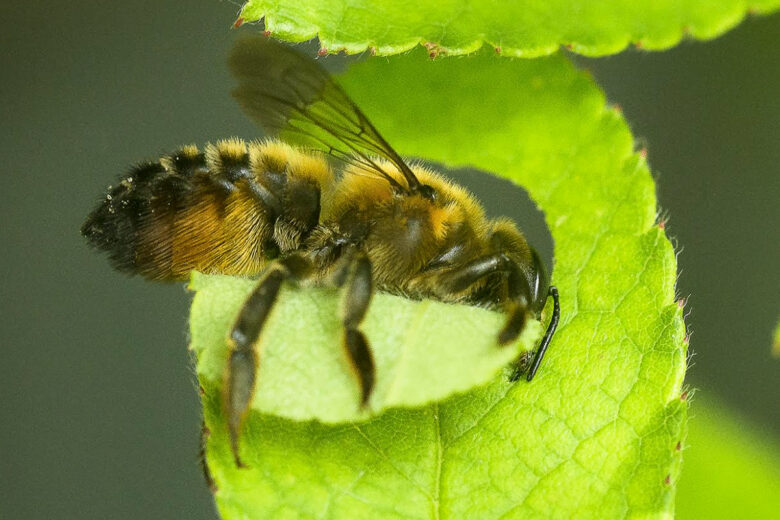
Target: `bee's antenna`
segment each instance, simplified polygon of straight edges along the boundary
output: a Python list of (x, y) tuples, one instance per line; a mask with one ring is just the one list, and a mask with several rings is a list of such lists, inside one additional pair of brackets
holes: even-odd
[(548, 292), (548, 296), (552, 296), (554, 304), (552, 318), (538, 349), (537, 350), (532, 363), (527, 374), (526, 380), (530, 382), (536, 374), (554, 333), (557, 327), (560, 315), (559, 297), (557, 287), (553, 286), (550, 286)]

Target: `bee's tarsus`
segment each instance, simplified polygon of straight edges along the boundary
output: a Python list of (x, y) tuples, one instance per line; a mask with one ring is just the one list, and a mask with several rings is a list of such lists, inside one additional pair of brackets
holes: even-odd
[(227, 419), (232, 451), (237, 467), (243, 467), (239, 454), (240, 450), (239, 443), (240, 432), (252, 398), (256, 376), (256, 356), (250, 345), (249, 349), (236, 350), (231, 353), (228, 364), (228, 375), (225, 390), (225, 404), (227, 412)]
[(355, 371), (361, 387), (360, 404), (361, 409), (367, 407), (368, 402), (372, 394), (375, 380), (375, 369), (372, 355), (366, 339), (364, 335), (361, 331), (354, 329), (345, 329), (345, 348)]

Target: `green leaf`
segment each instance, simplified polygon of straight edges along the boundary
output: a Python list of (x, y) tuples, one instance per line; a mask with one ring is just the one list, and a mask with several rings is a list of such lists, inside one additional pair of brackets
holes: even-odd
[[(489, 382), (504, 367), (519, 355), (518, 347), (498, 347), (496, 340), (504, 319), (500, 314), (475, 307), (449, 305), (433, 301), (416, 302), (388, 294), (376, 294), (361, 329), (370, 340), (376, 363), (377, 383), (367, 408), (361, 410), (358, 382), (350, 370), (342, 346), (343, 329), (338, 318), (339, 303), (336, 291), (327, 289), (294, 290), (286, 287), (282, 292), (265, 328), (258, 347), (261, 352), (259, 379), (252, 405), (253, 410), (298, 420), (317, 419), (324, 422), (344, 422), (368, 418), (390, 407), (423, 405)], [(198, 355), (198, 376), (211, 381), (221, 381), (228, 355), (226, 339), (240, 307), (257, 282), (251, 280), (194, 273), (190, 287), (197, 292), (191, 309), (191, 348)], [(532, 350), (541, 334), (541, 324), (533, 320), (523, 333), (517, 346), (524, 351)]]
[(714, 38), (738, 24), (749, 13), (767, 13), (780, 7), (779, 0), (616, 0), (598, 1), (576, 0), (526, 0), (507, 2), (481, 0), (453, 0), (408, 3), (395, 0), (330, 0), (315, 2), (304, 0), (249, 0), (241, 10), (240, 20), (249, 22), (264, 19), (266, 29), (277, 37), (291, 41), (302, 41), (318, 36), (323, 48), (332, 52), (358, 53), (369, 49), (379, 55), (389, 55), (404, 52), (419, 44), (425, 45), (432, 55), (443, 54), (454, 55), (470, 53), (486, 44), (509, 56), (534, 57), (551, 54), (563, 46), (586, 56), (600, 56), (619, 52), (632, 43), (645, 49), (664, 49), (674, 46), (687, 36), (702, 39)]
[(780, 452), (778, 440), (759, 433), (749, 421), (732, 413), (716, 403), (700, 400), (697, 395), (695, 416), (691, 417), (688, 441), (684, 447), (685, 453), (684, 471), (679, 484), (677, 500), (677, 517), (682, 520), (725, 518), (774, 518), (780, 510)]
[(524, 186), (544, 211), (557, 248), (553, 281), (561, 291), (561, 327), (534, 382), (510, 384), (500, 375), (487, 386), (417, 409), (392, 409), (366, 422), (325, 425), (316, 421), (300, 422), (256, 412), (249, 413), (243, 441), (243, 457), (250, 469), (236, 469), (231, 458), (221, 409), (220, 378), (199, 374), (204, 390), (204, 416), (208, 428), (207, 459), (217, 486), (216, 501), (224, 518), (523, 518), (527, 517), (594, 518), (670, 515), (682, 456), (675, 446), (684, 440), (687, 405), (682, 390), (687, 348), (681, 310), (674, 297), (676, 266), (674, 251), (662, 229), (655, 224), (656, 204), (653, 181), (642, 153), (635, 153), (632, 137), (620, 113), (605, 106), (605, 98), (586, 74), (578, 71), (562, 56), (533, 60), (502, 60), (487, 52), (466, 60), (429, 60), (423, 52), (357, 64), (343, 78), (346, 89), (399, 152), (438, 161), (450, 166), (476, 166)]

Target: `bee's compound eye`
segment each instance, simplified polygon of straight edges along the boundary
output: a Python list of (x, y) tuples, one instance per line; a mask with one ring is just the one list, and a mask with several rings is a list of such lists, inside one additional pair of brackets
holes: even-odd
[(431, 186), (427, 185), (421, 184), (418, 189), (419, 193), (425, 198), (431, 201), (435, 201), (437, 194), (435, 190)]

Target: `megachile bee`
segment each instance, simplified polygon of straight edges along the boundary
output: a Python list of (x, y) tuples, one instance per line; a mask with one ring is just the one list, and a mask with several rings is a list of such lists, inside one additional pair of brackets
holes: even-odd
[[(239, 466), (239, 434), (255, 388), (258, 354), (254, 347), (284, 281), (340, 287), (345, 293), (340, 317), (344, 328), (343, 347), (360, 383), (362, 404), (366, 403), (374, 387), (375, 371), (370, 345), (360, 328), (375, 289), (418, 299), (426, 298), (503, 310), (508, 318), (496, 341), (503, 346), (516, 340), (530, 316), (538, 319), (549, 295), (554, 303), (551, 321), (525, 375), (532, 380), (555, 331), (560, 313), (556, 287), (550, 286), (543, 261), (514, 223), (504, 218), (488, 220), (480, 204), (469, 192), (428, 168), (408, 165), (387, 142), (329, 74), (314, 61), (273, 40), (260, 37), (238, 41), (230, 56), (230, 67), (239, 84), (233, 93), (248, 115), (266, 129), (315, 147), (294, 146), (277, 139), (255, 142), (230, 139), (207, 145), (203, 151), (189, 145), (156, 161), (139, 165), (106, 195), (81, 228), (92, 246), (107, 252), (114, 268), (157, 281), (185, 280), (191, 271), (260, 277), (256, 286), (244, 303), (229, 333), (230, 352), (224, 389), (226, 412), (233, 453)], [(327, 156), (342, 161), (337, 176)], [(524, 366), (514, 371), (513, 381), (525, 370)]]

